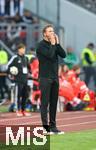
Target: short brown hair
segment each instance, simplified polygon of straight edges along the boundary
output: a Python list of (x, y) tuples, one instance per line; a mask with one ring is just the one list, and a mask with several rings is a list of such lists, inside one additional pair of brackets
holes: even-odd
[(18, 44), (17, 49), (25, 48), (25, 45), (23, 43), (19, 43), (21, 44)]
[(49, 24), (45, 26), (42, 31), (43, 35), (46, 31), (46, 29), (51, 27), (54, 28), (53, 25)]

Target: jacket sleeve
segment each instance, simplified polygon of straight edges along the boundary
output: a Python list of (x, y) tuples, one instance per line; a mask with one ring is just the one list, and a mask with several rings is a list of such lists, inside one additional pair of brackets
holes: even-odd
[(51, 45), (51, 43), (48, 47), (45, 45), (38, 45), (36, 51), (38, 56), (38, 54), (40, 54), (46, 57), (47, 58), (52, 59), (55, 54), (56, 50), (56, 45)]
[(15, 65), (15, 60), (17, 56), (16, 55), (12, 57), (9, 61), (7, 65), (7, 73), (10, 73), (10, 67)]
[(66, 56), (65, 50), (59, 45), (61, 44), (56, 44), (57, 49), (56, 50), (57, 55), (58, 55), (63, 58), (67, 57)]
[(87, 62), (91, 65), (93, 62), (91, 61), (88, 53), (85, 53), (85, 58)]

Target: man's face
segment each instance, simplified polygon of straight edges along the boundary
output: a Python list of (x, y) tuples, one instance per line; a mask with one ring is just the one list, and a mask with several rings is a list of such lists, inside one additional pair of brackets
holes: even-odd
[(50, 37), (55, 35), (54, 30), (52, 27), (48, 27), (44, 33), (44, 37), (48, 39), (49, 41), (50, 39)]
[(18, 52), (20, 55), (24, 55), (25, 53), (25, 46), (24, 48), (20, 48), (18, 51)]

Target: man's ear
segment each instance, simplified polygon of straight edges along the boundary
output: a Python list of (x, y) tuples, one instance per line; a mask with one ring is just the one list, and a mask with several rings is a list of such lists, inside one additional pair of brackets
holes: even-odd
[(43, 33), (43, 37), (46, 37), (46, 35), (47, 34)]

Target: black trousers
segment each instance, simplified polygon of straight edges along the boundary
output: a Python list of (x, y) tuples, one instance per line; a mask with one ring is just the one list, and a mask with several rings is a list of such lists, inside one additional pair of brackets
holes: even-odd
[(41, 98), (41, 114), (42, 124), (44, 125), (48, 125), (48, 113), (47, 115), (48, 109), (48, 105), (49, 107), (49, 123), (50, 127), (54, 128), (55, 126), (56, 128), (56, 112), (57, 108), (58, 92), (59, 84), (58, 79), (52, 79), (44, 78), (40, 78), (40, 82)]
[[(91, 78), (93, 78), (94, 84), (95, 85), (95, 88), (96, 88), (96, 68), (91, 66), (91, 67), (90, 66), (89, 67), (83, 67), (83, 69), (85, 74), (85, 83), (86, 83), (86, 85), (88, 86)], [(96, 90), (96, 89), (95, 89)]]
[(1, 76), (0, 79), (0, 89), (1, 99), (4, 99), (5, 98), (4, 94), (5, 95), (4, 93), (7, 93), (8, 94), (8, 98), (7, 96), (8, 99), (10, 94), (9, 93), (8, 85), (7, 87), (6, 80), (6, 76)]
[(17, 83), (17, 109), (20, 110), (20, 108), (23, 112), (25, 109), (26, 101), (28, 97), (28, 88), (27, 83)]

